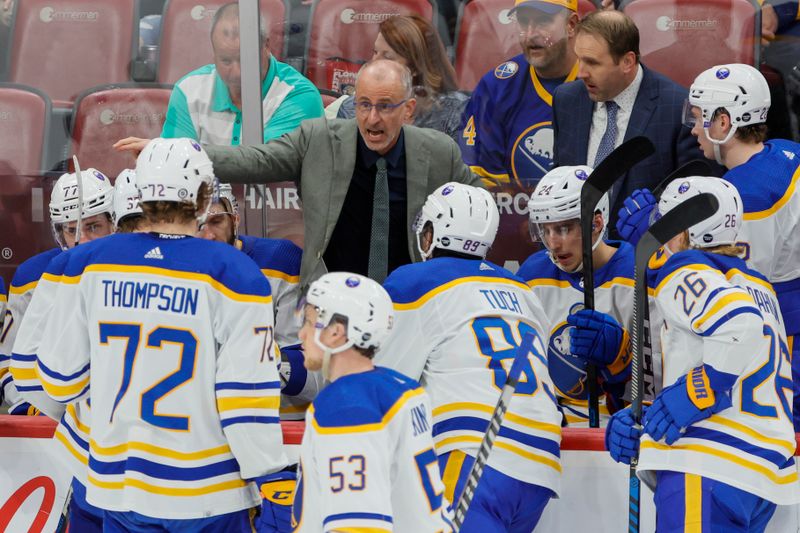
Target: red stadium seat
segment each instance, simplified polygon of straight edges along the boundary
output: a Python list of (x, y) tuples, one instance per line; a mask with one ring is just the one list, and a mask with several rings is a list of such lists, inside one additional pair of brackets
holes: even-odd
[(22, 174), (8, 174), (0, 168), (0, 226), (3, 230), (0, 234), (0, 275), (5, 279), (7, 289), (17, 267), (28, 258), (55, 246), (50, 224), (48, 207), (50, 195), (55, 179), (38, 175)]
[[(117, 175), (122, 169), (131, 167), (136, 163), (130, 154), (117, 152), (110, 147), (116, 140), (129, 136), (148, 138), (158, 137), (161, 132), (171, 91), (171, 85), (153, 85), (147, 86), (130, 84), (119, 86), (105, 86), (92, 89), (83, 94), (76, 102), (73, 111), (73, 120), (71, 154), (77, 155), (82, 168), (94, 167), (112, 177)], [(72, 171), (72, 162), (70, 158), (69, 164)]]
[(326, 107), (337, 100), (343, 94), (337, 92), (325, 89), (320, 89), (320, 94), (322, 101), (324, 107)]
[(363, 63), (371, 58), (380, 22), (394, 15), (402, 15), (416, 13), (431, 20), (435, 12), (435, 2), (431, 0), (315, 0), (312, 8), (306, 50), (306, 66), (308, 78), (318, 87), (324, 87), (343, 93), (348, 85), (353, 85), (355, 74)]
[(758, 0), (635, 0), (623, 6), (623, 11), (632, 18), (639, 29), (641, 37), (640, 47), (642, 62), (649, 67), (669, 77), (681, 85), (689, 86), (700, 72), (715, 65), (727, 63), (742, 63), (758, 65), (760, 61), (760, 23)]
[(18, 84), (2, 83), (0, 87), (0, 168), (4, 174), (35, 174), (43, 170), (42, 157), (44, 153), (45, 141), (49, 127), (51, 108), (51, 102), (45, 94), (33, 88)]
[[(199, 67), (213, 62), (210, 32), (212, 21), (216, 10), (231, 0), (167, 0), (165, 6), (161, 23), (161, 42), (157, 80), (163, 83), (174, 83), (184, 75)], [(284, 0), (261, 0), (261, 13), (269, 27), (270, 47), (272, 54), (279, 59), (284, 57), (284, 29), (287, 9)]]
[(80, 91), (95, 85), (128, 81), (131, 61), (138, 47), (135, 37), (134, 27), (138, 25), (137, 0), (116, 0), (99, 2), (95, 0), (25, 0), (18, 3), (13, 29), (9, 81), (31, 85), (45, 91), (58, 107), (68, 107)]
[[(468, 0), (461, 5), (456, 33), (455, 68), (459, 85), (463, 90), (472, 91), (484, 74), (506, 60), (520, 53), (518, 28), (509, 14), (513, 2), (509, 0)], [(590, 0), (578, 0), (578, 8), (580, 17), (597, 8)]]

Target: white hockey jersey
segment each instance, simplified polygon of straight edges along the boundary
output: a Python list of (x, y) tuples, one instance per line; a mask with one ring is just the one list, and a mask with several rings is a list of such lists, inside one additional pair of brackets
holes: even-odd
[[(21, 412), (27, 408), (26, 401), (21, 395), (14, 382), (12, 373), (3, 371), (3, 369), (10, 370), (14, 344), (25, 315), (35, 290), (50, 261), (61, 253), (61, 249), (53, 248), (30, 258), (19, 265), (11, 282), (2, 333), (0, 337), (0, 384), (5, 400), (9, 405), (9, 414), (26, 414)], [(37, 387), (35, 391), (42, 392), (41, 387)]]
[(36, 360), (35, 371), (48, 395), (66, 404), (88, 397), (91, 402), (90, 449), (87, 500), (99, 508), (117, 511), (132, 511), (156, 518), (183, 519), (213, 516), (252, 507), (260, 503), (255, 485), (246, 481), (286, 466), (278, 415), (279, 386), (269, 285), (252, 261), (227, 245), (183, 236), (148, 234), (118, 234), (70, 250)]
[(506, 270), (486, 261), (454, 258), (437, 258), (425, 262), (400, 267), (389, 276), (384, 285), (395, 305), (395, 324), (388, 340), (376, 356), (376, 361), (420, 381), (430, 396), (433, 407), (433, 434), (438, 455), (458, 449), (474, 457), (487, 428), (518, 347), (524, 335), (533, 332), (535, 341), (487, 464), (511, 478), (549, 488), (557, 494), (560, 488), (560, 455), (561, 421), (547, 368), (546, 349), (548, 339), (545, 314), (538, 299), (522, 281)]
[[(760, 274), (747, 268), (742, 259), (692, 250), (673, 255), (660, 270), (655, 291), (656, 302), (664, 321), (660, 329), (663, 349), (663, 385), (668, 386), (697, 367), (707, 365), (717, 371), (738, 376), (731, 391), (732, 406), (690, 426), (680, 438), (670, 446), (643, 435), (638, 470), (644, 472), (667, 470), (696, 474), (723, 482), (778, 504), (793, 504), (800, 501), (798, 474), (794, 459), (795, 437), (792, 424), (791, 401), (792, 382), (790, 357), (777, 298), (769, 282)], [(688, 387), (697, 389), (696, 399), (708, 396), (701, 384)]]
[[(571, 355), (567, 316), (584, 306), (583, 273), (566, 273), (553, 263), (545, 249), (529, 257), (516, 274), (529, 285), (541, 302), (549, 318), (548, 364), (557, 387), (562, 380), (559, 376), (564, 375), (566, 384), (578, 383), (570, 390), (556, 389), (568, 423), (572, 427), (588, 427), (587, 390), (584, 371), (580, 360)], [(634, 273), (634, 249), (630, 244), (620, 241), (609, 241), (610, 246), (618, 248), (608, 263), (595, 270), (595, 309), (614, 317), (626, 332), (625, 339), (629, 346), (629, 333), (633, 325)], [(645, 379), (644, 396), (650, 401), (654, 396), (654, 376), (658, 371), (655, 358), (651, 355), (660, 353), (657, 339), (651, 339), (652, 352), (643, 362)], [(609, 418), (609, 412), (601, 398), (600, 412), (601, 426), (605, 426)], [(572, 371), (580, 378), (569, 379)], [(655, 311), (651, 309), (651, 321), (654, 317)]]
[(377, 367), (371, 371), (340, 377), (320, 392), (309, 411), (301, 449), (299, 476), (293, 504), (292, 524), (296, 533), (340, 531), (386, 531), (431, 533), (452, 531), (450, 516), (431, 435), (431, 406), (427, 395), (417, 382), (389, 369)]
[(800, 245), (795, 237), (800, 229), (800, 194), (797, 190), (797, 184), (800, 177), (800, 144), (780, 139), (775, 139), (765, 143), (762, 151), (752, 156), (747, 162), (728, 171), (723, 177), (736, 187), (742, 198), (744, 219), (738, 237), (741, 245), (747, 247), (747, 265), (767, 277), (776, 291), (788, 335), (800, 334)]

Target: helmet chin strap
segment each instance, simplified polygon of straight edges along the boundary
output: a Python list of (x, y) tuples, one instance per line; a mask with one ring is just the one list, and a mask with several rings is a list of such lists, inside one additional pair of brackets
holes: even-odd
[(333, 355), (341, 352), (353, 346), (353, 341), (348, 340), (345, 344), (336, 348), (332, 348), (323, 344), (320, 338), (323, 327), (319, 327), (318, 323), (314, 333), (314, 342), (319, 348), (323, 350), (322, 373), (323, 379), (330, 382), (330, 360)]
[(713, 146), (713, 150), (716, 162), (721, 165), (725, 166), (722, 156), (720, 146), (728, 142), (732, 138), (735, 133), (737, 126), (730, 125), (732, 126), (725, 138), (721, 140), (712, 138), (709, 131), (709, 128), (704, 126), (703, 130), (707, 139), (711, 142)]

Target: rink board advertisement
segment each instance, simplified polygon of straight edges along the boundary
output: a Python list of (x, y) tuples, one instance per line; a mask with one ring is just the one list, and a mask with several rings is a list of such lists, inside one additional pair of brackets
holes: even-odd
[[(12, 533), (23, 532), (54, 532), (63, 508), (70, 477), (60, 463), (61, 444), (51, 438), (56, 423), (43, 417), (20, 417), (0, 416), (0, 453), (2, 457), (0, 481), (0, 531)], [(563, 432), (562, 451), (562, 497), (549, 503), (536, 531), (550, 533), (584, 531), (617, 533), (627, 530), (628, 467), (614, 463), (603, 447), (603, 431), (599, 430), (566, 428)], [(800, 506), (779, 506), (767, 530), (771, 533), (796, 532), (800, 530)], [(642, 499), (641, 532), (654, 532), (654, 510), (651, 492), (642, 484)], [(285, 443), (297, 454), (304, 425), (300, 422), (283, 423)]]

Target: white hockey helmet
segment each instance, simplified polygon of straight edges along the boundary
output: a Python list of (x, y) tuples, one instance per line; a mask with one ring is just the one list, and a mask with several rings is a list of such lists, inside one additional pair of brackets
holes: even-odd
[[(82, 207), (81, 218), (83, 219), (103, 213), (107, 213), (110, 217), (113, 212), (113, 188), (108, 177), (101, 172), (93, 168), (81, 170), (82, 200)], [(77, 178), (75, 173), (65, 173), (55, 183), (51, 196), (49, 207), (51, 222), (56, 225), (77, 220), (79, 199)]]
[[(740, 126), (765, 123), (771, 102), (768, 84), (762, 74), (755, 67), (745, 64), (726, 64), (712, 67), (699, 74), (691, 85), (687, 102), (684, 111), (684, 123), (688, 126), (694, 126), (695, 119), (691, 112), (693, 107), (700, 108), (705, 135), (715, 146), (729, 141)], [(709, 134), (709, 128), (716, 112), (719, 108), (724, 108), (730, 117), (732, 128), (724, 139), (714, 139)]]
[[(75, 173), (65, 173), (55, 182), (51, 195), (49, 206), (51, 228), (54, 237), (59, 246), (65, 251), (69, 248), (63, 237), (62, 228), (64, 224), (78, 220), (78, 181)], [(101, 172), (93, 168), (81, 170), (82, 199), (81, 220), (104, 213), (113, 219), (113, 200), (114, 190), (109, 179)]]
[[(528, 201), (528, 209), (531, 234), (534, 241), (541, 241), (541, 224), (581, 219), (581, 190), (585, 181), (594, 170), (588, 166), (579, 166), (564, 166), (555, 168), (542, 177)], [(603, 218), (604, 229), (608, 222), (609, 212), (609, 196), (605, 193), (598, 203), (595, 212), (599, 211)]]
[[(317, 321), (315, 325), (314, 341), (323, 352), (322, 374), (325, 379), (329, 379), (329, 364), (331, 355), (341, 352), (353, 346), (363, 349), (377, 349), (384, 342), (393, 326), (394, 312), (392, 301), (385, 289), (376, 281), (358, 274), (343, 272), (332, 272), (324, 275), (311, 284), (305, 298), (305, 304), (314, 306), (317, 312)], [(330, 325), (335, 320), (345, 322), (347, 333), (347, 341), (341, 346), (334, 348), (324, 345), (320, 339), (322, 330)]]
[[(450, 182), (441, 186), (428, 196), (412, 227), (417, 236), (417, 244), (423, 260), (430, 258), (436, 248), (485, 258), (494, 241), (499, 226), (499, 213), (495, 202), (490, 193), (484, 189), (455, 182)], [(427, 253), (422, 249), (422, 237), (427, 223), (432, 225), (433, 239)]]
[(215, 178), (212, 164), (205, 151), (196, 141), (186, 138), (177, 138), (173, 139), (155, 138), (150, 141), (138, 156), (136, 167), (136, 180), (141, 202), (159, 201), (196, 203), (201, 186), (206, 183), (210, 188), (213, 195), (216, 191)]
[(232, 186), (228, 183), (219, 182), (219, 199), (225, 207), (227, 213), (235, 216), (239, 214), (239, 209), (238, 202), (233, 192)]
[(738, 232), (743, 219), (743, 209), (741, 197), (735, 187), (729, 182), (721, 178), (693, 176), (672, 181), (662, 193), (658, 206), (658, 217), (663, 216), (685, 200), (702, 193), (710, 193), (714, 195), (719, 203), (719, 208), (713, 215), (689, 228), (689, 242), (692, 247), (705, 248), (735, 244)]
[(115, 228), (118, 228), (121, 221), (127, 217), (131, 216), (142, 215), (142, 210), (139, 201), (139, 192), (136, 182), (136, 172), (132, 169), (124, 169), (117, 177), (114, 186), (113, 216)]

